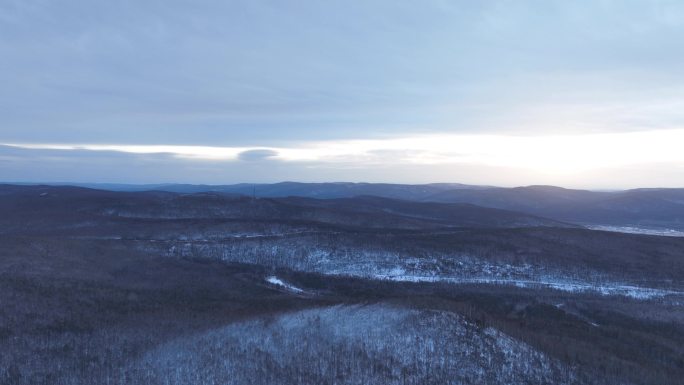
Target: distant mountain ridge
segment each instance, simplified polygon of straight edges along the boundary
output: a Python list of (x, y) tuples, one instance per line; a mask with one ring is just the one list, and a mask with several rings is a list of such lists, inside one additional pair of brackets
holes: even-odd
[(216, 192), (262, 197), (278, 197), (297, 196), (322, 199), (337, 198), (349, 198), (364, 195), (370, 195), (382, 197), (409, 200), (422, 200), (435, 194), (455, 189), (478, 189), (490, 187), (454, 183), (410, 184), (332, 182), (328, 183), (314, 183), (292, 182), (288, 181), (270, 184), (261, 184), (243, 183), (227, 185), (165, 184), (140, 185), (120, 184), (64, 184), (83, 187), (115, 191), (163, 191), (181, 193)]
[(184, 193), (161, 191), (146, 191), (130, 192), (99, 190), (69, 186), (26, 186), (0, 185), (0, 223), (6, 231), (11, 228), (42, 227), (48, 231), (58, 224), (62, 226), (98, 226), (98, 224), (124, 221), (129, 219), (170, 220), (245, 220), (290, 222), (295, 221), (354, 227), (412, 229), (467, 228), (508, 228), (545, 226), (554, 227), (574, 227), (573, 225), (532, 215), (459, 203), (422, 202), (369, 196), (323, 200), (303, 197), (261, 198), (255, 199), (243, 195), (214, 192)]
[(603, 224), (654, 227), (684, 228), (684, 189), (669, 188), (657, 189), (639, 189), (611, 192), (566, 189), (552, 186), (529, 186), (513, 188), (491, 188), (474, 191), (462, 190), (451, 190), (436, 194), (426, 199), (430, 201), (456, 203), (467, 203), (483, 206), (529, 213), (559, 220), (583, 224)]
[(266, 198), (277, 198), (296, 197), (322, 199), (341, 199), (367, 196), (418, 202), (459, 203), (512, 211), (559, 221), (587, 225), (631, 226), (650, 228), (684, 230), (684, 188), (645, 188), (610, 192), (570, 189), (553, 186), (528, 186), (511, 188), (442, 183), (415, 185), (376, 183), (316, 183), (283, 182), (271, 184), (197, 185), (187, 184), (129, 185), (107, 184), (83, 184), (79, 186), (120, 192), (153, 191), (185, 194), (210, 193), (235, 196), (239, 195)]

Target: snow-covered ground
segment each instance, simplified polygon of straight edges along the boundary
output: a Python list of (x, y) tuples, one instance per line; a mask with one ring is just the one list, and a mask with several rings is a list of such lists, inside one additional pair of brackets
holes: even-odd
[(547, 288), (569, 292), (592, 292), (604, 295), (620, 295), (638, 299), (649, 299), (661, 297), (668, 295), (684, 295), (684, 292), (669, 290), (652, 288), (616, 283), (595, 284), (591, 283), (558, 281), (536, 280), (497, 279), (485, 278), (456, 278), (450, 277), (428, 276), (396, 275), (375, 275), (371, 278), (386, 280), (405, 282), (445, 282), (457, 284), (483, 284), (508, 285), (525, 288)]
[[(426, 282), (446, 282), (456, 284), (466, 284), (470, 283), (514, 286), (532, 288), (545, 288), (578, 293), (585, 292), (606, 295), (617, 295), (640, 299), (651, 299), (673, 295), (684, 296), (684, 290), (671, 287), (673, 281), (656, 281), (644, 283), (634, 276), (621, 276), (617, 273), (601, 272), (587, 267), (547, 265), (540, 263), (489, 260), (464, 253), (446, 253), (423, 254), (419, 257), (380, 249), (332, 249), (315, 245), (266, 243), (248, 248), (243, 248), (240, 243), (186, 243), (172, 244), (166, 252), (170, 256), (201, 256), (234, 262), (251, 263), (330, 275), (347, 276), (397, 281)], [(302, 289), (296, 287), (277, 277), (269, 277), (267, 282), (295, 293), (301, 293)]]
[(413, 310), (379, 304), (366, 306), (336, 306), (306, 310), (274, 316), (270, 318), (237, 323), (195, 335), (186, 336), (158, 346), (147, 352), (122, 373), (140, 373), (148, 383), (159, 384), (321, 384), (453, 384), (567, 384), (582, 383), (574, 369), (520, 341), (490, 327), (482, 328), (454, 313), (430, 310)]
[(301, 289), (283, 281), (277, 277), (275, 276), (270, 276), (266, 278), (266, 281), (272, 284), (283, 288), (289, 291), (297, 293), (302, 293), (305, 291)]
[(679, 230), (671, 229), (661, 229), (647, 228), (628, 226), (620, 226), (598, 225), (587, 225), (586, 228), (593, 230), (627, 233), (632, 234), (657, 235), (658, 236), (684, 237), (684, 232)]

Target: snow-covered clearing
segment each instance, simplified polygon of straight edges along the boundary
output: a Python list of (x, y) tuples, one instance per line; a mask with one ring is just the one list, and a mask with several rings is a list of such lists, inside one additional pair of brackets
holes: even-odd
[(659, 229), (647, 228), (628, 226), (620, 226), (598, 225), (589, 225), (584, 227), (592, 230), (596, 230), (614, 232), (627, 233), (631, 234), (654, 235), (661, 236), (680, 237), (684, 237), (684, 231), (681, 231), (673, 229)]
[(548, 288), (568, 292), (592, 292), (607, 296), (614, 295), (620, 295), (638, 299), (650, 299), (663, 297), (669, 295), (684, 295), (684, 292), (662, 289), (635, 286), (615, 283), (596, 284), (588, 283), (539, 280), (499, 279), (483, 278), (462, 278), (431, 276), (401, 275), (391, 275), (375, 274), (369, 278), (402, 282), (444, 282), (456, 284), (482, 284), (507, 285), (525, 288)]

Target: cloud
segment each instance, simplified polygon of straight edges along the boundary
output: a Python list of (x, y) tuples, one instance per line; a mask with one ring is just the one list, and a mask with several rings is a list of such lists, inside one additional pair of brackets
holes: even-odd
[(271, 160), (279, 155), (277, 151), (269, 149), (252, 149), (254, 150), (249, 150), (241, 152), (237, 155), (237, 159), (244, 161), (253, 162), (267, 160)]
[(48, 144), (5, 144), (4, 152), (15, 157), (18, 149), (39, 150), (54, 157), (76, 158), (98, 152), (104, 153), (114, 157), (126, 154), (157, 159), (171, 159), (192, 163), (227, 163), (239, 161), (243, 163), (257, 163), (268, 160), (283, 163), (317, 163), (328, 167), (357, 165), (361, 166), (400, 167), (406, 165), (472, 164), (496, 167), (512, 167), (550, 174), (576, 174), (604, 168), (660, 163), (684, 163), (684, 154), (681, 150), (681, 145), (684, 141), (684, 129), (591, 134), (518, 136), (481, 134), (461, 134), (417, 135), (398, 138), (331, 141), (312, 141), (293, 143), (288, 146), (267, 148), (161, 145)]
[(237, 159), (238, 154), (247, 150), (246, 148), (234, 147), (190, 146), (172, 145), (131, 145), (109, 144), (44, 144), (38, 143), (18, 144), (0, 143), (9, 148), (15, 148), (58, 151), (64, 154), (68, 151), (110, 152), (115, 153), (162, 155), (179, 158), (217, 160), (233, 160)]
[[(127, 0), (113, 2), (21, 0), (0, 3), (0, 143), (16, 145), (3, 149), (3, 177), (65, 178), (75, 180), (134, 177), (140, 181), (173, 178), (211, 182), (213, 178), (264, 178), (315, 179), (323, 177), (361, 180), (427, 178), (457, 181), (480, 170), (486, 184), (504, 180), (501, 170), (519, 170), (506, 175), (536, 175), (538, 183), (554, 176), (579, 178), (595, 170), (658, 164), (679, 165), (683, 159), (675, 145), (683, 142), (684, 105), (684, 3), (676, 1), (631, 2), (619, 1), (457, 1), (288, 2), (265, 0), (231, 2), (208, 0), (199, 5), (185, 1), (146, 2)], [(633, 180), (652, 181), (646, 172)]]
[[(203, 183), (208, 184), (274, 182), (285, 180), (316, 181), (347, 181), (425, 183), (439, 181), (494, 185), (556, 184), (572, 187), (615, 188), (624, 187), (680, 187), (684, 176), (684, 155), (679, 148), (684, 139), (684, 130), (665, 132), (649, 132), (561, 137), (426, 136), (380, 141), (313, 142), (275, 149), (261, 148), (171, 148), (181, 154), (170, 152), (168, 146), (140, 147), (117, 146), (118, 150), (102, 145), (16, 146), (0, 145), (0, 159), (10, 159), (0, 163), (1, 182), (100, 182), (123, 183)], [(214, 155), (233, 153), (234, 157), (227, 158)], [(250, 161), (240, 161), (245, 155)]]
[(274, 147), (290, 140), (337, 140), (423, 133), (560, 133), (599, 132), (671, 128), (684, 121), (681, 111), (684, 50), (684, 5), (675, 1), (640, 2), (494, 1), (357, 2), (332, 1), (289, 4), (264, 0), (241, 2), (206, 1), (199, 7), (183, 1), (147, 2), (127, 0), (114, 2), (26, 0), (0, 3), (0, 127), (0, 141), (13, 142), (154, 144), (162, 141), (171, 145)]

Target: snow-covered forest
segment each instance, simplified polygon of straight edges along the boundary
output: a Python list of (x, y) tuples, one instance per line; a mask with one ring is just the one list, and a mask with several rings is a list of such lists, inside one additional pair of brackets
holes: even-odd
[(602, 231), (512, 213), (446, 204), (427, 204), (364, 198), (328, 202), (231, 197), (218, 194), (123, 193), (67, 188), (11, 187), (0, 191), (0, 303), (0, 385), (246, 384), (678, 384), (684, 372), (684, 290), (682, 286), (684, 238)]

